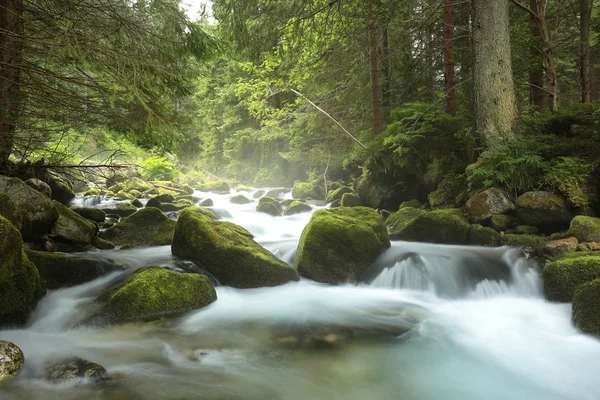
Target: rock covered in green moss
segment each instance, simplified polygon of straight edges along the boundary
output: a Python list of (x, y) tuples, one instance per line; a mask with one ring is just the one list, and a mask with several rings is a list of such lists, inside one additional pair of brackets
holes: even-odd
[(591, 217), (579, 215), (573, 218), (570, 224), (570, 228), (566, 235), (575, 237), (581, 242), (596, 242), (600, 241), (600, 218)]
[[(430, 211), (423, 211), (409, 208), (405, 208), (390, 216), (391, 221), (387, 225), (394, 224), (393, 228), (390, 232), (392, 238), (398, 240), (422, 242), (446, 244), (462, 244), (466, 241), (470, 226), (462, 216), (460, 210), (456, 209), (445, 209)], [(407, 218), (401, 223), (395, 215), (399, 213), (409, 214), (411, 211), (416, 218)]]
[(295, 181), (293, 186), (292, 195), (294, 199), (305, 199), (324, 200), (325, 196), (324, 189), (317, 184), (313, 182), (309, 182)]
[(283, 213), (283, 208), (277, 200), (269, 196), (265, 196), (260, 199), (255, 211), (268, 214), (272, 216), (281, 216)]
[(517, 215), (525, 224), (535, 226), (547, 228), (555, 228), (565, 226), (571, 221), (572, 217), (569, 211), (567, 201), (563, 196), (549, 192), (541, 191), (527, 192), (517, 198), (515, 203)]
[(489, 221), (489, 227), (490, 227), (498, 232), (504, 232), (510, 229), (514, 229), (519, 223), (518, 218), (512, 216), (504, 215), (493, 215)]
[(289, 265), (280, 260), (267, 250), (254, 241), (251, 233), (238, 225), (228, 222), (219, 222), (209, 218), (197, 207), (191, 207), (182, 211), (179, 216), (173, 237), (172, 250), (173, 255), (184, 258), (198, 261), (223, 284), (239, 288), (247, 288), (269, 286), (275, 286), (299, 279), (295, 270)]
[(396, 239), (396, 235), (400, 233), (406, 226), (420, 215), (426, 211), (419, 209), (411, 207), (403, 207), (388, 217), (385, 222), (388, 228), (389, 232), (390, 238), (394, 240)]
[(211, 192), (219, 194), (226, 194), (230, 193), (230, 187), (228, 183), (224, 181), (215, 181), (211, 182), (208, 182), (197, 186), (197, 190), (204, 192)]
[(146, 207), (154, 207), (158, 208), (158, 206), (162, 203), (173, 203), (175, 200), (174, 196), (170, 194), (161, 194), (163, 195), (158, 195), (153, 197), (149, 199), (146, 205)]
[(534, 226), (526, 225), (521, 225), (514, 228), (514, 233), (517, 234), (525, 234), (534, 235), (539, 233), (539, 228)]
[(205, 275), (194, 273), (184, 273), (171, 271), (160, 267), (146, 267), (137, 271), (123, 283), (101, 295), (97, 300), (102, 304), (101, 309), (87, 321), (92, 324), (118, 324), (131, 322), (155, 320), (164, 317), (170, 317), (201, 308), (213, 303), (217, 298), (215, 290), (209, 279)]
[(126, 200), (134, 200), (135, 198), (135, 196), (127, 192), (123, 191), (120, 191), (116, 193), (115, 196), (117, 199)]
[(0, 192), (0, 215), (9, 220), (16, 228), (20, 230), (22, 225), (22, 216), (13, 200), (9, 197), (6, 193)]
[(125, 218), (120, 222), (102, 233), (101, 237), (119, 246), (135, 247), (170, 245), (176, 223), (168, 218), (163, 212), (156, 208), (151, 207), (142, 209)]
[(359, 180), (355, 185), (356, 191), (364, 205), (375, 209), (379, 207), (382, 202), (382, 198), (385, 194), (384, 191), (379, 189), (373, 179), (370, 178), (370, 176), (362, 176)]
[(98, 226), (94, 223), (82, 217), (82, 216), (58, 202), (54, 201), (56, 209), (59, 211), (59, 217), (51, 228), (51, 232), (55, 235), (64, 240), (75, 243), (87, 244), (91, 244), (98, 231)]
[(194, 191), (194, 190), (190, 185), (186, 184), (182, 184), (178, 186), (180, 187), (179, 188), (189, 195), (192, 195)]
[(412, 199), (412, 200), (405, 201), (400, 204), (399, 209), (406, 208), (408, 207), (413, 208), (419, 209), (424, 206), (423, 205), (420, 201), (416, 199)]
[(87, 207), (72, 206), (70, 209), (84, 218), (88, 220), (100, 223), (105, 222), (106, 218), (106, 214), (103, 210), (96, 208)]
[(230, 202), (234, 204), (240, 204), (238, 205), (248, 204), (252, 202), (253, 201), (249, 199), (245, 196), (241, 194), (233, 196), (230, 198)]
[(506, 234), (500, 237), (503, 245), (511, 246), (516, 247), (521, 247), (529, 253), (535, 256), (540, 257), (544, 255), (544, 251), (547, 241), (543, 238), (539, 236), (524, 234)]
[(33, 240), (42, 236), (48, 232), (58, 217), (58, 211), (50, 199), (41, 193), (32, 188), (16, 178), (8, 178), (0, 175), (0, 192), (7, 194), (15, 204), (22, 217), (22, 221), (21, 232), (25, 240)]
[(38, 271), (35, 266), (27, 257), (23, 249), (23, 243), (20, 232), (6, 219), (0, 215), (0, 326), (10, 324), (19, 324), (24, 323), (37, 304), (39, 300), (46, 292)]
[(76, 197), (73, 191), (72, 184), (67, 180), (57, 175), (50, 178), (48, 184), (51, 189), (51, 199), (59, 202), (62, 204), (67, 205)]
[(288, 216), (312, 211), (312, 207), (304, 202), (295, 200), (296, 201), (292, 201), (286, 209), (284, 213), (284, 215)]
[(4, 341), (0, 340), (0, 382), (14, 378), (21, 370), (24, 364), (24, 355), (20, 348), (12, 342)]
[(150, 190), (154, 188), (154, 185), (140, 178), (136, 177), (133, 177), (122, 183), (122, 191), (128, 193), (132, 191), (145, 192)]
[(94, 188), (87, 190), (83, 195), (84, 197), (91, 196), (99, 196), (101, 195), (101, 191), (99, 189)]
[(345, 193), (342, 197), (341, 202), (342, 203), (340, 203), (342, 207), (354, 207), (363, 206), (362, 202), (360, 198), (357, 194), (353, 193)]
[(25, 184), (26, 184), (34, 189), (39, 192), (43, 194), (48, 198), (52, 198), (52, 191), (49, 185), (41, 180), (36, 178), (31, 178), (27, 180), (26, 179)]
[(73, 286), (88, 282), (112, 272), (123, 270), (123, 267), (111, 261), (102, 259), (69, 256), (59, 253), (54, 253), (26, 250), (26, 253), (29, 259), (37, 268), (41, 278), (45, 285), (49, 289), (55, 289)]
[(297, 253), (295, 265), (300, 273), (315, 281), (333, 284), (338, 284), (356, 280), (360, 276), (373, 260), (379, 256), (390, 244), (387, 231), (381, 217), (375, 210), (365, 207), (327, 209), (316, 211), (302, 233)]
[(600, 278), (600, 255), (579, 254), (573, 253), (546, 265), (543, 270), (544, 290), (546, 298), (552, 301), (571, 302), (577, 287), (584, 283)]
[(467, 194), (466, 192), (467, 184), (466, 179), (464, 175), (448, 175), (441, 181), (435, 191), (431, 192), (428, 196), (429, 203), (433, 209), (440, 208), (456, 207), (461, 206), (465, 202)]
[(489, 220), (494, 215), (504, 214), (514, 210), (515, 207), (507, 193), (503, 190), (496, 188), (490, 188), (476, 194), (469, 199), (465, 205), (465, 211), (468, 218), (472, 221), (480, 223)]
[(600, 335), (600, 279), (595, 279), (595, 280), (582, 284), (576, 290), (572, 302), (572, 319), (577, 328), (586, 333), (596, 335)]
[[(107, 250), (114, 249), (115, 245), (112, 243), (97, 236), (93, 240), (92, 245), (96, 248), (102, 250)], [(110, 226), (106, 226), (106, 230), (107, 229), (111, 227), (115, 225), (114, 224), (110, 224)]]
[(493, 229), (488, 227), (484, 227), (479, 224), (473, 224), (468, 232), (466, 244), (472, 245), (483, 246), (499, 246), (501, 241), (500, 234)]
[(336, 200), (342, 201), (341, 200), (343, 195), (347, 193), (355, 193), (353, 189), (347, 186), (343, 186), (341, 187), (330, 191), (327, 196), (325, 202), (330, 203)]

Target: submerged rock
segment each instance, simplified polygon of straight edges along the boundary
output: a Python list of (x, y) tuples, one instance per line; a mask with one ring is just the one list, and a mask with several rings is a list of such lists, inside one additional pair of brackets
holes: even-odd
[(600, 278), (600, 255), (574, 254), (564, 256), (560, 259), (546, 265), (543, 270), (544, 292), (547, 299), (551, 301), (570, 302), (573, 300), (573, 296), (578, 287), (587, 282)]
[(176, 223), (168, 218), (163, 212), (156, 208), (151, 207), (142, 209), (125, 218), (117, 224), (101, 233), (101, 237), (119, 246), (136, 247), (169, 245), (171, 242)]
[(302, 234), (298, 248), (295, 265), (300, 273), (318, 282), (337, 284), (356, 280), (376, 257), (380, 255), (390, 244), (387, 231), (381, 217), (375, 210), (364, 207), (352, 207), (320, 210), (315, 212)]
[(4, 341), (0, 341), (0, 382), (13, 378), (20, 372), (24, 364), (24, 355), (20, 348), (12, 342)]
[(55, 383), (61, 383), (76, 379), (86, 379), (94, 381), (100, 381), (108, 378), (108, 374), (104, 367), (96, 363), (76, 357), (69, 358), (59, 361), (47, 367), (46, 372), (46, 379)]
[(600, 279), (595, 279), (595, 280), (582, 284), (576, 290), (572, 302), (572, 318), (574, 323), (582, 332), (595, 335), (600, 335)]
[(288, 216), (312, 211), (312, 207), (309, 205), (301, 201), (292, 201), (294, 202), (290, 203), (286, 210), (285, 209), (284, 215)]
[(207, 306), (216, 300), (216, 291), (207, 276), (201, 274), (176, 272), (158, 267), (146, 267), (137, 271), (123, 283), (101, 295), (96, 301), (102, 304), (100, 310), (86, 322), (93, 324), (118, 324), (130, 322), (145, 321), (174, 316)]
[[(462, 244), (466, 241), (470, 226), (461, 215), (460, 209), (446, 209), (430, 211), (425, 211), (408, 208), (403, 208), (388, 218), (388, 226), (392, 226), (390, 232), (392, 239), (399, 240), (446, 244)], [(407, 216), (401, 219), (400, 216)]]
[(289, 265), (280, 260), (253, 240), (253, 235), (245, 229), (235, 224), (228, 222), (219, 222), (207, 217), (198, 207), (191, 207), (182, 211), (179, 216), (173, 237), (172, 250), (173, 255), (198, 261), (224, 285), (240, 288), (247, 288), (269, 286), (275, 286), (299, 279), (295, 270)]
[(59, 213), (59, 216), (52, 227), (51, 232), (60, 238), (69, 242), (85, 244), (91, 244), (99, 230), (96, 224), (84, 218), (79, 214), (54, 200), (54, 204)]
[(214, 204), (213, 200), (209, 198), (200, 201), (198, 205), (201, 207), (212, 207)]
[(553, 193), (541, 191), (535, 192), (528, 192), (520, 196), (515, 202), (517, 215), (525, 224), (540, 227), (553, 229), (565, 226), (571, 221), (572, 217), (569, 211), (566, 199), (562, 196)]
[(507, 193), (501, 189), (495, 188), (490, 188), (471, 197), (467, 202), (465, 206), (465, 211), (469, 219), (478, 223), (486, 221), (494, 215), (503, 214), (513, 211), (515, 207)]

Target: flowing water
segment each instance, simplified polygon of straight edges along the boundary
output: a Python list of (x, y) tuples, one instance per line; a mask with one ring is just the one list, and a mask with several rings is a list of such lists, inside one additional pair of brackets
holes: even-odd
[[(19, 377), (0, 389), (0, 399), (171, 399), (176, 400), (191, 399), (337, 399), (468, 400), (472, 399), (583, 400), (600, 398), (600, 341), (581, 334), (571, 325), (569, 304), (553, 304), (543, 300), (537, 264), (521, 258), (518, 249), (502, 248), (492, 249), (397, 242), (368, 268), (359, 285), (327, 286), (305, 280), (278, 287), (243, 290), (217, 286), (218, 300), (208, 307), (173, 320), (100, 329), (77, 326), (79, 321), (101, 291), (137, 268), (148, 265), (194, 268), (171, 256), (169, 246), (134, 250), (97, 251), (89, 256), (111, 259), (129, 268), (86, 284), (49, 293), (41, 302), (25, 329), (0, 331), (0, 339), (13, 341), (24, 350), (27, 365)], [(232, 205), (226, 196), (209, 195), (215, 202), (214, 210), (251, 231), (259, 242), (286, 262), (292, 262), (301, 231), (310, 218), (310, 214), (276, 218), (254, 212), (256, 204)], [(74, 382), (56, 385), (43, 380), (45, 366), (50, 361), (74, 355), (102, 364), (114, 378), (110, 384), (97, 385)]]

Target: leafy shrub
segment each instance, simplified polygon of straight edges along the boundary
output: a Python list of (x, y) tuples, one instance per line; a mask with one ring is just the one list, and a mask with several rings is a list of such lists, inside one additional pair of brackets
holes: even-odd
[(143, 177), (148, 180), (157, 180), (170, 181), (176, 178), (179, 174), (174, 165), (164, 157), (152, 156), (141, 162), (142, 174)]
[(586, 184), (590, 175), (595, 168), (594, 164), (582, 159), (578, 157), (560, 157), (550, 163), (546, 170), (544, 178), (544, 183), (549, 187), (559, 191), (575, 206), (580, 207), (588, 205), (594, 193), (590, 193), (590, 187)]

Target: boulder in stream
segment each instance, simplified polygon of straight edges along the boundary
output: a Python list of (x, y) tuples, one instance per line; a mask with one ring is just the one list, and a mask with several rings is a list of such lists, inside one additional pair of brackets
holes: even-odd
[(294, 199), (303, 199), (324, 200), (325, 196), (324, 189), (316, 183), (312, 182), (295, 181), (293, 186), (292, 195)]
[(101, 233), (101, 237), (118, 246), (134, 247), (155, 246), (169, 245), (173, 236), (173, 232), (175, 228), (175, 221), (170, 220), (163, 212), (156, 208), (151, 207), (142, 209), (127, 217), (112, 227)]
[(37, 191), (45, 195), (49, 198), (52, 198), (52, 191), (49, 185), (41, 180), (36, 178), (31, 178), (27, 180), (26, 179), (25, 183)]
[(0, 341), (0, 382), (8, 380), (16, 376), (22, 368), (24, 364), (24, 355), (20, 348), (12, 342), (4, 341)]
[(479, 223), (489, 220), (493, 215), (504, 214), (514, 210), (515, 206), (508, 195), (505, 191), (497, 188), (489, 188), (473, 196), (466, 202), (465, 211), (469, 219), (474, 222)]
[(338, 284), (356, 280), (360, 276), (373, 260), (379, 256), (390, 244), (386, 228), (381, 217), (375, 210), (365, 207), (327, 209), (316, 211), (302, 233), (295, 262), (298, 272), (315, 281), (332, 284)]
[(103, 223), (106, 219), (106, 215), (105, 211), (97, 208), (87, 207), (74, 206), (69, 208), (84, 218), (88, 220), (93, 221), (99, 223)]
[(284, 213), (287, 216), (292, 215), (309, 212), (313, 209), (312, 208), (311, 206), (301, 201), (293, 200), (286, 209)]
[(568, 225), (573, 217), (569, 211), (567, 201), (563, 196), (549, 192), (541, 191), (526, 192), (515, 201), (517, 215), (525, 224), (547, 229), (559, 229)]
[(214, 182), (209, 182), (197, 185), (196, 189), (203, 192), (211, 192), (219, 194), (226, 194), (230, 193), (230, 187), (228, 183), (224, 181), (212, 181)]
[(596, 279), (600, 279), (600, 255), (572, 253), (546, 265), (543, 270), (544, 292), (547, 299), (551, 301), (567, 302), (571, 302), (576, 291), (580, 285)]
[(54, 383), (61, 383), (77, 379), (85, 379), (93, 381), (100, 381), (108, 378), (108, 374), (104, 367), (96, 363), (76, 357), (66, 358), (50, 365), (46, 369), (46, 379)]
[(99, 230), (97, 224), (94, 223), (86, 219), (77, 213), (58, 202), (54, 200), (54, 204), (59, 213), (59, 216), (52, 227), (51, 232), (63, 240), (70, 242), (84, 244), (91, 244)]
[(253, 201), (249, 199), (245, 196), (241, 194), (237, 195), (236, 195), (230, 198), (230, 202), (234, 204), (240, 204), (238, 205), (248, 204), (252, 202)]
[(403, 208), (390, 216), (387, 221), (388, 226), (390, 226), (390, 234), (393, 239), (398, 240), (446, 244), (462, 244), (466, 241), (470, 226), (462, 216), (460, 210), (456, 209), (443, 209), (431, 211), (425, 211), (412, 208)]
[(248, 288), (270, 286), (275, 286), (299, 279), (295, 269), (279, 259), (253, 240), (253, 235), (245, 229), (233, 223), (216, 221), (206, 216), (199, 207), (190, 207), (182, 211), (179, 216), (173, 237), (172, 248), (173, 255), (198, 261), (224, 285), (240, 288)]
[(281, 216), (283, 212), (283, 208), (279, 202), (279, 201), (274, 198), (267, 196), (265, 196), (260, 199), (255, 211), (268, 214), (272, 216)]
[(575, 237), (581, 242), (596, 242), (600, 241), (600, 218), (591, 217), (579, 215), (575, 217), (571, 221), (569, 230), (566, 235), (569, 236)]
[(572, 319), (574, 323), (582, 332), (595, 335), (600, 336), (600, 279), (596, 279), (592, 281), (582, 284), (576, 290), (572, 302)]

